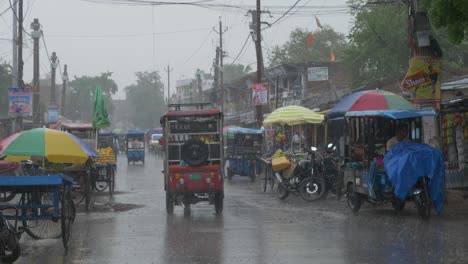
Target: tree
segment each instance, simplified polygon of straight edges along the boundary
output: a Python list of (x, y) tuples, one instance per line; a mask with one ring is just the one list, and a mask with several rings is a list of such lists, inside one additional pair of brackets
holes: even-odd
[(241, 64), (226, 64), (228, 65), (224, 65), (224, 73), (223, 78), (224, 76), (224, 81), (227, 82), (238, 79), (244, 76), (250, 72), (251, 71), (251, 67), (249, 65), (245, 66)]
[[(274, 47), (268, 57), (269, 57), (270, 65), (276, 65), (286, 63), (303, 63), (311, 61), (312, 62), (323, 62), (330, 61), (330, 48), (333, 48), (334, 56), (340, 61), (343, 57), (344, 51), (347, 46), (345, 36), (342, 34), (335, 31), (329, 26), (325, 25), (323, 29), (312, 32), (298, 28), (290, 33), (290, 39), (283, 45)], [(313, 40), (309, 48), (306, 44), (309, 34), (312, 34)]]
[[(371, 5), (362, 5), (362, 0), (356, 0), (348, 3), (353, 7), (355, 19), (354, 24), (348, 37), (350, 41), (350, 45), (345, 54), (345, 61), (353, 73), (353, 79), (354, 85), (359, 85), (376, 80), (392, 77), (398, 78), (408, 70), (408, 57), (409, 59), (407, 24), (408, 14), (406, 5), (385, 4)], [(443, 57), (443, 65), (448, 65), (459, 68), (464, 66), (464, 58), (468, 53), (467, 47), (462, 45), (456, 45), (448, 41), (448, 35), (446, 30), (442, 29), (433, 31), (433, 34), (441, 46)]]
[(406, 27), (407, 15), (405, 6), (387, 5), (374, 5), (370, 7), (360, 7), (355, 14), (354, 25), (349, 34), (350, 45), (345, 54), (345, 61), (351, 69), (353, 76), (354, 84), (386, 78), (406, 71), (408, 67), (407, 26)]
[(8, 90), (11, 86), (11, 66), (5, 62), (1, 62), (0, 65), (0, 117), (3, 116), (7, 116), (8, 114)]
[(71, 89), (67, 93), (67, 101), (66, 105), (68, 117), (80, 120), (86, 122), (91, 122), (93, 113), (94, 95), (97, 84), (101, 84), (107, 110), (110, 116), (113, 112), (112, 95), (118, 91), (118, 87), (114, 80), (111, 77), (113, 73), (111, 72), (105, 72), (98, 76), (84, 76), (78, 77), (74, 76), (74, 80), (70, 82)]
[(164, 90), (164, 86), (162, 82), (159, 73), (155, 71), (151, 72), (144, 71), (146, 72), (136, 72), (135, 74), (137, 78), (136, 83), (129, 86), (125, 87), (126, 97), (131, 110), (130, 114), (131, 122), (137, 127), (141, 129), (159, 127), (159, 120), (165, 109)]
[(427, 9), (429, 13), (429, 16), (432, 22), (437, 28), (446, 27), (448, 36), (452, 42), (457, 43), (461, 43), (468, 35), (468, 1), (464, 0), (424, 0), (424, 4)]

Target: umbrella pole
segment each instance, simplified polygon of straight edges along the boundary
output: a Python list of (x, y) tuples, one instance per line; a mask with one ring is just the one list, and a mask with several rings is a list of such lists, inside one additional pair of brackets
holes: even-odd
[(317, 124), (314, 124), (314, 146), (318, 147), (317, 146)]

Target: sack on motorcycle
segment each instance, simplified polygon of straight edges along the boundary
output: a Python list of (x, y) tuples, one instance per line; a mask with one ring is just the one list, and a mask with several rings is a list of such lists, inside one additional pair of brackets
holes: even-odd
[(285, 157), (278, 157), (280, 158), (276, 158), (272, 159), (272, 170), (276, 172), (281, 171), (289, 167), (290, 165), (290, 161)]
[(294, 162), (290, 162), (289, 168), (288, 166), (283, 172), (283, 178), (288, 179), (294, 176), (294, 172), (297, 166), (298, 165)]

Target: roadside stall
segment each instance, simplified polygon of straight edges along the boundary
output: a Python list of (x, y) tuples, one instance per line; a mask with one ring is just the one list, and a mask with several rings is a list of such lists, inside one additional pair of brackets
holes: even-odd
[[(2, 155), (6, 156), (5, 161), (12, 162), (22, 162), (24, 175), (13, 174), (0, 176), (0, 186), (1, 192), (8, 192), (15, 195), (20, 199), (10, 199), (10, 203), (3, 203), (0, 207), (0, 220), (3, 225), (2, 236), (7, 236), (8, 243), (0, 243), (2, 254), (1, 261), (14, 262), (19, 256), (19, 239), (22, 233), (26, 232), (35, 239), (56, 238), (62, 237), (63, 246), (67, 249), (75, 216), (75, 207), (70, 194), (73, 184), (73, 179), (63, 173), (55, 171), (53, 164), (84, 164), (91, 158), (100, 157), (97, 153), (78, 138), (68, 133), (45, 128), (37, 128), (19, 133), (12, 140), (2, 141)], [(33, 171), (29, 170), (33, 159), (40, 168)], [(22, 229), (17, 225), (22, 224)]]
[(442, 92), (442, 99), (440, 113), (441, 128), (442, 132), (441, 147), (444, 153), (446, 165), (446, 184), (447, 188), (461, 188), (468, 187), (468, 78), (448, 83), (442, 84), (441, 88)]
[(111, 131), (100, 131), (98, 135), (98, 143), (97, 141), (98, 148), (95, 150), (100, 154), (101, 158), (95, 159), (94, 167), (96, 171), (94, 179), (96, 191), (102, 192), (103, 191), (108, 190), (110, 196), (112, 196), (114, 191), (115, 183), (115, 172), (117, 164), (116, 160), (117, 156), (116, 152), (116, 145), (114, 135)]
[[(297, 151), (301, 151), (304, 147), (308, 147), (318, 145), (317, 136), (317, 131), (321, 129), (327, 130), (323, 124), (324, 116), (307, 108), (293, 105), (279, 108), (268, 115), (264, 120), (263, 125), (267, 130), (269, 126), (275, 127), (275, 149), (279, 149)], [(275, 181), (271, 166), (271, 157), (264, 157), (260, 159), (261, 163), (261, 169), (263, 180), (263, 189), (265, 193), (269, 182), (272, 190)], [(294, 136), (297, 132), (298, 141), (294, 140)]]

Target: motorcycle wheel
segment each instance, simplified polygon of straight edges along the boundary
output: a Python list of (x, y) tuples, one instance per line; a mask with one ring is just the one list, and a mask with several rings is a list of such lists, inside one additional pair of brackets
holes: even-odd
[(427, 193), (424, 191), (417, 195), (416, 194), (415, 201), (416, 205), (419, 214), (422, 219), (426, 220), (430, 217), (431, 211), (431, 205), (427, 198)]
[(302, 199), (308, 202), (315, 201), (319, 199), (323, 198), (326, 192), (326, 187), (325, 182), (323, 178), (311, 177), (309, 177), (302, 182), (299, 188), (299, 193)]
[(349, 184), (347, 190), (347, 198), (348, 206), (351, 210), (353, 213), (357, 213), (359, 210), (361, 206), (362, 200), (360, 194), (355, 191), (354, 188), (353, 184)]
[(402, 212), (405, 206), (405, 202), (403, 201), (397, 200), (395, 200), (391, 202), (392, 204), (393, 209), (398, 213)]
[(277, 195), (280, 200), (285, 200), (289, 195), (289, 191), (285, 188), (287, 187), (284, 187), (282, 183), (279, 183), (277, 186)]

